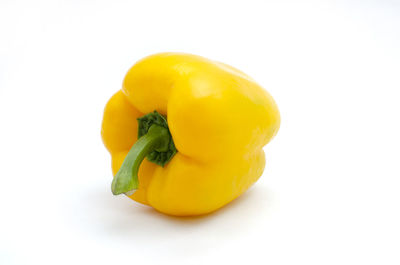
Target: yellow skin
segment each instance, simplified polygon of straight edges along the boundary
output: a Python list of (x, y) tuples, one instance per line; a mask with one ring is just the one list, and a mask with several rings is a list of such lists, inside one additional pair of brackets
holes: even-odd
[(276, 104), (271, 96), (250, 77), (233, 67), (198, 56), (178, 53), (163, 53), (147, 57), (136, 63), (128, 72), (124, 80), (122, 89), (111, 98), (105, 108), (102, 129), (102, 140), (111, 154), (113, 175), (117, 173), (132, 145), (137, 141), (138, 125), (136, 119), (155, 110), (167, 117), (168, 125), (177, 150), (176, 155), (163, 167), (144, 159), (139, 170), (139, 189), (130, 198), (136, 201), (153, 207), (158, 211), (171, 215), (181, 216), (200, 215), (214, 211), (225, 205), (246, 191), (262, 174), (265, 164), (264, 147), (278, 131), (280, 123), (280, 115)]

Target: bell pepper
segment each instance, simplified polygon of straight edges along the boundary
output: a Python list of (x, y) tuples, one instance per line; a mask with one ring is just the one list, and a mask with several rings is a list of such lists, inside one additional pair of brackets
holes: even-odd
[(112, 188), (113, 194), (125, 194), (137, 202), (148, 205), (165, 214), (179, 216), (188, 216), (205, 214), (216, 210), (235, 199), (250, 187), (262, 174), (266, 163), (263, 148), (277, 133), (280, 123), (280, 115), (276, 104), (271, 96), (248, 75), (228, 65), (198, 56), (179, 53), (162, 53), (147, 57), (139, 61), (129, 70), (124, 79), (122, 89), (115, 93), (105, 107), (101, 133), (104, 144), (111, 154), (113, 175)]

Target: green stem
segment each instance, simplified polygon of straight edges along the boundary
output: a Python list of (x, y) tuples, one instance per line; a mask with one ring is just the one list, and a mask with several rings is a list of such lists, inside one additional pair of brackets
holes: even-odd
[(162, 152), (167, 150), (170, 141), (170, 137), (169, 133), (168, 128), (163, 127), (153, 123), (145, 135), (141, 136), (138, 140), (132, 147), (128, 153), (122, 165), (112, 181), (112, 193), (115, 195), (126, 193), (129, 195), (138, 188), (138, 173), (140, 165), (145, 157), (149, 154), (154, 151)]

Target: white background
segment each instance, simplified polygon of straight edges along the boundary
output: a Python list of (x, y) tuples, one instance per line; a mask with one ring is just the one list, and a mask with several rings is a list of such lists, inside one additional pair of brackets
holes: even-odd
[[(0, 8), (0, 264), (274, 264), (400, 264), (400, 3), (396, 1), (151, 1), (2, 1)], [(207, 216), (195, 218), (176, 218), (162, 215), (123, 196), (115, 197), (110, 193), (111, 172), (109, 155), (101, 142), (100, 130), (103, 108), (110, 96), (121, 87), (122, 80), (129, 67), (144, 56), (161, 51), (176, 51), (194, 53), (230, 64), (249, 74), (271, 93), (280, 107), (282, 122), (278, 136), (266, 147), (267, 163), (264, 175), (248, 192), (222, 210)]]

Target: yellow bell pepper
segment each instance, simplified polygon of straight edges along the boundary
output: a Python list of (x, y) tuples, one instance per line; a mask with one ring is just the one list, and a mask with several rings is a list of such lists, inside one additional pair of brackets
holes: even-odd
[(157, 210), (170, 215), (185, 216), (205, 214), (216, 210), (243, 194), (262, 174), (266, 163), (263, 148), (278, 131), (280, 123), (280, 116), (277, 106), (272, 97), (249, 76), (233, 67), (198, 56), (178, 53), (162, 53), (147, 57), (136, 63), (128, 72), (123, 82), (122, 88), (110, 99), (105, 108), (102, 126), (102, 139), (112, 158), (112, 168), (114, 176), (112, 187), (113, 194), (125, 193), (133, 200), (153, 207)]

